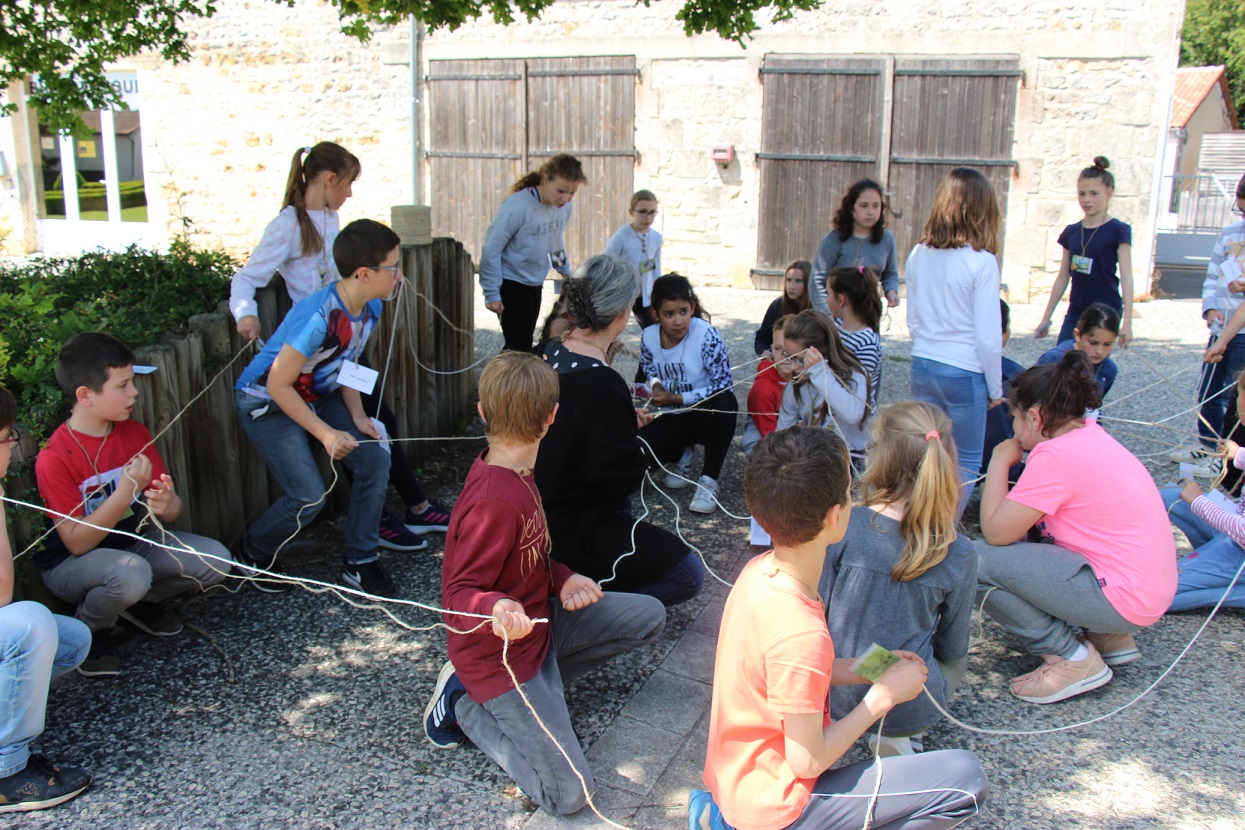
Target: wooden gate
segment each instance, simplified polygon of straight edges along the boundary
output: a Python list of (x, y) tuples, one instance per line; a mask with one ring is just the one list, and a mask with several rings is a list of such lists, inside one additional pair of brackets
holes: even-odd
[(486, 228), (513, 182), (527, 170), (538, 168), (552, 155), (565, 152), (580, 158), (590, 182), (576, 195), (574, 213), (565, 241), (573, 265), (603, 250), (611, 234), (627, 220), (627, 202), (632, 192), (635, 158), (634, 125), (636, 70), (634, 56), (494, 60), (430, 61), (428, 78), (431, 136), (429, 151), (433, 233), (459, 238), (477, 263)]
[(829, 57), (809, 58), (766, 56), (762, 70), (764, 97), (762, 152), (758, 154), (761, 174), (758, 263), (752, 274), (759, 288), (779, 289), (782, 268), (791, 258), (813, 258), (819, 241), (829, 229), (841, 196), (852, 182), (868, 175), (882, 183), (890, 210), (889, 225), (896, 237), (901, 269), (927, 218), (939, 180), (954, 166), (977, 167), (991, 180), (1005, 215), (1013, 162), (1011, 158), (1019, 70), (1017, 60), (879, 57), (871, 59)]

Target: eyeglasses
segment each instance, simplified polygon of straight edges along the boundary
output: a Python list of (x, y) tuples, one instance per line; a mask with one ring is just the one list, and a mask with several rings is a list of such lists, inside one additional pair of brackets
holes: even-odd
[(383, 270), (392, 272), (395, 278), (396, 278), (402, 274), (402, 268), (401, 263), (394, 263), (396, 264), (385, 266), (387, 265), (369, 266), (370, 270)]
[(8, 437), (4, 438), (0, 438), (0, 446), (6, 446), (18, 443), (22, 437), (21, 433), (15, 428), (10, 428), (8, 432)]
[(648, 217), (655, 217), (659, 211), (655, 209), (651, 210), (635, 210), (634, 212), (638, 215)]

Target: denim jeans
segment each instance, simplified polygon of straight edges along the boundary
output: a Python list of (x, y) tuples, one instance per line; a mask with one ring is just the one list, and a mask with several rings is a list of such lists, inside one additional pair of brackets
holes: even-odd
[[(1221, 360), (1217, 363), (1203, 365), (1199, 383), (1197, 400), (1202, 402), (1197, 427), (1201, 443), (1211, 449), (1215, 448), (1218, 438), (1227, 438), (1232, 426), (1223, 422), (1233, 391), (1224, 391), (1226, 386), (1231, 386), (1240, 370), (1245, 367), (1245, 334), (1238, 334), (1228, 344)], [(1208, 347), (1213, 344), (1215, 337), (1208, 340)], [(1209, 428), (1203, 418), (1210, 423)]]
[(659, 579), (632, 589), (636, 594), (642, 594), (656, 598), (667, 608), (686, 601), (698, 594), (704, 583), (705, 571), (700, 555), (693, 551), (688, 551), (684, 556), (669, 572)]
[(86, 657), (91, 643), (91, 634), (86, 625), (75, 619), (53, 614), (41, 604), (22, 600), (0, 608), (0, 777), (6, 777), (24, 769), (29, 759), (29, 743), (43, 731), (49, 684), (52, 677), (75, 668)]
[(1220, 532), (1192, 512), (1190, 505), (1179, 498), (1180, 487), (1167, 487), (1160, 491), (1165, 505), (1173, 505), (1169, 511), (1171, 522), (1186, 534), (1194, 550), (1179, 563), (1179, 575), (1176, 593), (1169, 611), (1180, 611), (1214, 606), (1226, 592), (1227, 596), (1223, 603), (1224, 607), (1245, 608), (1245, 584), (1235, 579), (1245, 557), (1245, 551), (1229, 536)]
[[(311, 522), (323, 506), (327, 493), (305, 430), (285, 414), (274, 402), (235, 389), (236, 410), (244, 430), (265, 460), (284, 492), (250, 528), (245, 539), (247, 552), (262, 564), (273, 560), (279, 547)], [(379, 443), (361, 443), (340, 461), (353, 475), (351, 495), (345, 530), (345, 561), (350, 564), (363, 564), (377, 560), (378, 530), (387, 487), (390, 458)], [(340, 393), (335, 394), (309, 405), (320, 419), (334, 429), (347, 432), (357, 439), (370, 439), (357, 429)], [(251, 414), (265, 409), (258, 418)]]
[(978, 476), (982, 461), (988, 403), (988, 392), (984, 374), (969, 371), (924, 358), (914, 358), (911, 373), (911, 394), (914, 399), (934, 404), (943, 410), (951, 420), (953, 438), (957, 452), (961, 479), (966, 485), (961, 497), (960, 508), (961, 513), (976, 485), (971, 482)]

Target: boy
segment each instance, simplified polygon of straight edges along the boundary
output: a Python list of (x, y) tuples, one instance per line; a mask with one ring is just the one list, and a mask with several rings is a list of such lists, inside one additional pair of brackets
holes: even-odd
[[(73, 404), (69, 419), (54, 431), (34, 465), (39, 489), (55, 529), (34, 559), (50, 592), (77, 607), (76, 616), (92, 630), (92, 645), (78, 672), (95, 678), (119, 675), (121, 664), (112, 647), (112, 630), (119, 616), (151, 636), (174, 636), (182, 630), (182, 622), (161, 602), (178, 594), (215, 585), (223, 580), (231, 557), (222, 543), (195, 534), (162, 532), (151, 524), (141, 531), (147, 542), (113, 532), (138, 533), (146, 512), (165, 523), (178, 519), (183, 506), (147, 427), (129, 419), (138, 393), (133, 381), (135, 356), (121, 340), (104, 333), (81, 333), (64, 344), (57, 359), (54, 376)], [(186, 550), (166, 550), (161, 544)]]
[[(42, 604), (28, 601), (12, 603), (14, 583), (13, 559), (5, 526), (4, 504), (0, 501), (0, 702), (0, 813), (43, 809), (68, 801), (85, 791), (91, 785), (91, 774), (81, 769), (52, 765), (45, 756), (30, 754), (29, 743), (43, 731), (50, 678), (76, 667), (88, 653), (91, 632), (78, 620), (50, 613)], [(15, 403), (9, 392), (0, 386), (0, 482), (7, 472), (13, 447), (20, 438), (14, 426), (16, 419)]]
[[(1002, 355), (1001, 367), (1003, 402), (999, 405), (987, 410), (985, 436), (983, 447), (983, 460), (979, 473), (984, 475), (995, 447), (1003, 441), (1014, 437), (1010, 407), (1007, 401), (1011, 381), (1024, 371), (1026, 367)], [(1006, 301), (999, 299), (1002, 329), (1002, 344), (1005, 349), (1010, 339), (1010, 308)], [(1018, 465), (1019, 469), (1015, 471), (1010, 480), (1015, 481), (1023, 467)]]
[[(244, 430), (264, 458), (284, 492), (249, 529), (236, 550), (244, 575), (273, 565), (279, 548), (314, 519), (324, 503), (326, 488), (306, 436), (310, 432), (334, 461), (341, 461), (353, 477), (345, 534), (342, 583), (372, 595), (393, 597), (397, 589), (378, 559), (380, 519), (386, 493), (390, 460), (382, 444), (359, 439), (378, 439), (382, 436), (364, 412), (361, 395), (372, 393), (378, 373), (359, 365), (363, 349), (382, 312), (382, 300), (391, 298), (403, 284), (398, 235), (383, 224), (367, 219), (352, 222), (338, 234), (333, 246), (334, 259), (343, 278), (298, 302), (235, 384), (235, 405)], [(261, 592), (278, 593), (287, 589), (284, 583), (258, 578), (252, 582)]]
[(782, 315), (774, 324), (772, 330), (772, 343), (769, 353), (772, 357), (764, 358), (759, 362), (758, 371), (747, 397), (748, 419), (741, 440), (742, 451), (748, 456), (756, 443), (776, 429), (777, 417), (784, 389), (794, 373), (794, 366), (787, 358), (783, 346), (783, 328), (792, 315)]
[[(472, 466), (454, 510), (445, 546), (442, 597), (447, 625), (469, 634), (448, 634), (448, 657), (425, 713), (425, 733), (437, 748), (456, 748), (468, 738), (507, 772), (526, 795), (554, 814), (571, 814), (583, 807), (594, 784), (563, 699), (563, 684), (619, 655), (655, 640), (665, 627), (665, 609), (659, 600), (648, 596), (605, 592), (592, 580), (551, 559), (547, 523), (532, 473), (540, 442), (557, 412), (559, 377), (542, 359), (528, 353), (504, 352), (486, 366), (479, 381), (479, 412), (486, 425), (488, 447)], [(520, 696), (501, 660), (506, 638), (510, 643), (507, 660), (526, 696), (571, 762), (552, 744)], [(490, 626), (453, 611), (493, 617)]]
[[(893, 707), (920, 694), (928, 671), (918, 656), (908, 651), (871, 687), (860, 704), (839, 722), (831, 723), (828, 707), (829, 685), (868, 682), (850, 670), (851, 658), (836, 659), (817, 590), (827, 546), (843, 539), (849, 520), (849, 458), (846, 446), (837, 433), (799, 426), (770, 434), (755, 447), (745, 472), (745, 494), (751, 512), (773, 539), (774, 549), (749, 561), (730, 592), (722, 618), (714, 675), (710, 729), (704, 781), (711, 792), (693, 791), (688, 799), (691, 827), (739, 829), (861, 827), (869, 809), (878, 771), (865, 762), (829, 769), (874, 722)], [(987, 786), (979, 762), (970, 752), (950, 750), (888, 759), (873, 814), (876, 827), (899, 828), (911, 817), (923, 828), (952, 827), (974, 814)], [(885, 613), (884, 609), (860, 609), (867, 613)]]

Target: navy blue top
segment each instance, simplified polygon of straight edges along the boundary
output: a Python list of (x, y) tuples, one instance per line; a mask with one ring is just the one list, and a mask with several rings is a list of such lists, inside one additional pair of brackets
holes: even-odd
[[(1067, 226), (1059, 236), (1058, 243), (1072, 254), (1070, 305), (1084, 308), (1098, 301), (1118, 311), (1122, 311), (1118, 272), (1118, 247), (1123, 244), (1131, 244), (1131, 226), (1113, 218), (1097, 228), (1084, 228), (1081, 222)], [(1083, 260), (1089, 260), (1088, 267)]]
[(1004, 356), (1001, 360), (1002, 366), (1002, 389), (1003, 403), (986, 411), (986, 429), (980, 473), (985, 473), (995, 447), (1000, 443), (1014, 437), (1013, 419), (1008, 401), (1010, 384), (1026, 367)]
[[(1109, 356), (1101, 363), (1094, 367), (1094, 378), (1098, 385), (1100, 394), (1104, 398), (1111, 388), (1118, 373), (1118, 366)], [(1043, 353), (1038, 359), (1035, 365), (1051, 364), (1060, 362), (1066, 353), (1075, 348), (1075, 340), (1066, 340)]]

